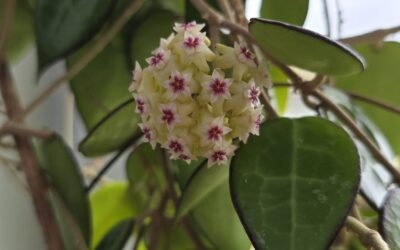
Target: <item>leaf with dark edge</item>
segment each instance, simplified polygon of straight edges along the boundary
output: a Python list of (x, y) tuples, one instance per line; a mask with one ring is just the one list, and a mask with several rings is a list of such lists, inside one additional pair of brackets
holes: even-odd
[(142, 211), (144, 204), (144, 200), (142, 200), (129, 189), (129, 184), (126, 182), (113, 182), (101, 186), (90, 195), (90, 200), (92, 212), (92, 225), (93, 231), (91, 247), (97, 246), (103, 237), (119, 222), (123, 220), (133, 218)]
[(36, 148), (38, 159), (40, 165), (48, 176), (51, 183), (57, 191), (67, 207), (76, 220), (84, 236), (86, 243), (90, 243), (91, 227), (91, 217), (89, 207), (89, 202), (85, 192), (83, 179), (78, 165), (71, 151), (60, 136), (55, 135), (48, 139), (37, 139)]
[[(34, 47), (33, 40), (34, 42), (33, 19), (33, 9), (26, 0), (20, 0), (16, 1), (15, 10), (15, 14), (11, 28), (9, 38), (6, 45), (5, 54), (7, 61), (13, 63), (18, 61), (23, 54), (29, 50), (29, 49)], [(1, 1), (0, 6), (0, 13), (3, 13), (3, 10), (5, 1)], [(3, 17), (0, 20), (0, 26), (3, 27)]]
[[(398, 63), (400, 59), (400, 43), (396, 42), (385, 42), (378, 47), (366, 44), (357, 45), (355, 48), (366, 60), (368, 67), (364, 73), (349, 77), (341, 77), (335, 79), (335, 85), (344, 90), (353, 92), (373, 98), (389, 104), (395, 107), (400, 107), (400, 99), (399, 95), (400, 91), (400, 71), (398, 67)], [(381, 130), (392, 146), (396, 154), (400, 153), (400, 135), (399, 131), (400, 123), (400, 116), (396, 114), (375, 106), (361, 102), (356, 102), (365, 112), (368, 116)]]
[(38, 48), (39, 66), (40, 72), (56, 60), (62, 58), (70, 53), (92, 38), (101, 27), (113, 9), (114, 4), (118, 1), (102, 0), (60, 0), (56, 1), (52, 0), (38, 0), (36, 6), (35, 32)]
[(263, 0), (261, 5), (260, 16), (264, 18), (290, 23), (296, 25), (301, 26), (303, 25), (307, 15), (309, 4), (309, 0)]
[[(383, 205), (384, 200), (387, 195), (388, 189), (393, 180), (392, 176), (381, 163), (377, 161), (363, 143), (360, 142), (352, 133), (348, 128), (348, 133), (352, 135), (360, 154), (360, 163), (362, 172), (360, 188), (361, 188), (361, 193), (371, 206), (376, 210), (380, 209)], [(323, 91), (329, 98), (342, 108), (354, 119), (356, 123), (370, 138), (388, 159), (392, 159), (394, 156), (389, 144), (382, 134), (379, 130), (352, 101), (345, 93), (332, 87), (324, 86)], [(326, 112), (326, 118), (346, 128), (346, 127), (332, 112)]]
[(270, 55), (274, 58), (282, 63), (311, 71), (319, 74), (332, 76), (337, 75), (349, 75), (359, 73), (364, 70), (364, 64), (362, 58), (355, 52), (349, 48), (339, 43), (312, 31), (281, 22), (258, 18), (252, 18), (249, 25), (249, 29), (258, 45)]
[(127, 219), (129, 220), (124, 220), (120, 222), (116, 225), (105, 235), (101, 241), (95, 249), (98, 250), (122, 250), (132, 233), (133, 227), (134, 226), (133, 219)]
[[(95, 58), (75, 77), (70, 81), (70, 85), (75, 98), (78, 110), (87, 129), (91, 129), (103, 118), (117, 106), (131, 97), (131, 95), (128, 90), (130, 79), (130, 70), (126, 62), (126, 52), (124, 49), (122, 36), (118, 36)], [(84, 52), (93, 45), (89, 43), (67, 59), (67, 67), (76, 63)]]
[(190, 214), (198, 228), (203, 234), (212, 244), (217, 249), (225, 249), (236, 250), (249, 249), (251, 244), (239, 219), (234, 209), (230, 198), (228, 178), (229, 172), (229, 166), (216, 166), (208, 168), (205, 160), (201, 163), (189, 179), (180, 201), (180, 205), (178, 209), (178, 218), (190, 211)]
[(86, 156), (96, 156), (105, 154), (114, 151), (123, 147), (137, 139), (141, 137), (141, 132), (137, 124), (139, 120), (139, 116), (135, 114), (135, 108), (133, 99), (129, 99), (120, 105), (111, 112), (89, 131), (88, 135), (80, 142), (79, 147), (80, 152)]
[(380, 217), (380, 230), (385, 239), (392, 250), (400, 250), (400, 213), (399, 215), (400, 207), (400, 188), (396, 187), (396, 188), (391, 189), (388, 195), (383, 208), (382, 213)]
[(253, 244), (256, 249), (313, 250), (326, 249), (331, 243), (344, 221), (357, 193), (360, 179), (359, 160), (357, 150), (351, 138), (342, 128), (327, 120), (316, 117), (308, 117), (297, 119), (291, 119), (285, 118), (269, 120), (260, 127), (260, 136), (251, 138), (247, 144), (239, 148), (232, 162), (230, 176), (230, 187), (233, 202), (241, 220)]

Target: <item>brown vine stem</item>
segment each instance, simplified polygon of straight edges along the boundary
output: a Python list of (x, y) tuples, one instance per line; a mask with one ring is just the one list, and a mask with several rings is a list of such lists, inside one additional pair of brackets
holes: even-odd
[(19, 119), (23, 118), (33, 111), (39, 105), (60, 86), (65, 82), (73, 78), (91, 62), (112, 40), (119, 32), (129, 20), (137, 11), (140, 7), (143, 4), (144, 0), (133, 0), (131, 4), (127, 6), (125, 10), (119, 17), (110, 27), (110, 29), (105, 32), (96, 39), (93, 46), (92, 46), (78, 59), (76, 63), (69, 68), (66, 74), (57, 79), (45, 90), (28, 105), (15, 119)]
[[(175, 208), (178, 208), (178, 197), (175, 190), (174, 185), (174, 176), (171, 171), (167, 153), (164, 149), (162, 152), (162, 168), (167, 184), (168, 191), (173, 203)], [(206, 249), (203, 243), (191, 226), (189, 222), (186, 218), (182, 218), (181, 221), (182, 226), (186, 233), (190, 238), (194, 244), (197, 250), (202, 250)]]
[(369, 228), (355, 218), (351, 216), (348, 216), (345, 223), (346, 227), (350, 230), (357, 234), (363, 244), (367, 247), (371, 247), (375, 250), (389, 250), (389, 248), (387, 244), (382, 238), (378, 232)]
[(383, 41), (384, 38), (389, 35), (395, 33), (400, 32), (400, 26), (396, 26), (391, 28), (385, 29), (381, 29), (377, 30), (357, 36), (340, 39), (339, 41), (348, 44), (353, 45), (351, 44), (368, 43), (374, 43)]
[(351, 117), (332, 101), (319, 90), (315, 89), (308, 94), (312, 95), (322, 102), (323, 105), (337, 115), (353, 132), (367, 147), (377, 160), (382, 163), (385, 167), (393, 176), (396, 183), (400, 185), (400, 173), (389, 161), (380, 151), (375, 145), (362, 130), (358, 128), (358, 127)]
[(346, 94), (350, 96), (352, 98), (357, 100), (362, 101), (366, 103), (374, 105), (387, 110), (393, 112), (397, 114), (400, 114), (400, 108), (395, 107), (389, 104), (379, 100), (366, 96), (362, 95), (357, 93), (351, 92), (346, 91)]
[[(63, 249), (63, 246), (59, 232), (54, 219), (51, 205), (48, 198), (49, 188), (44, 178), (41, 173), (31, 144), (29, 138), (24, 135), (14, 135), (16, 146), (20, 156), (22, 164), (21, 164), (26, 177), (33, 200), (34, 205), (39, 221), (41, 225), (43, 234), (46, 240), (48, 249), (53, 250), (58, 250)], [(1, 62), (0, 69), (0, 86), (1, 92), (7, 111), (9, 118), (12, 119), (21, 112), (22, 108), (18, 99), (18, 97), (7, 66), (5, 63)]]
[(54, 134), (50, 131), (42, 130), (32, 128), (20, 123), (6, 123), (0, 129), (0, 137), (6, 134), (18, 135), (27, 136), (33, 136), (43, 138), (49, 138)]

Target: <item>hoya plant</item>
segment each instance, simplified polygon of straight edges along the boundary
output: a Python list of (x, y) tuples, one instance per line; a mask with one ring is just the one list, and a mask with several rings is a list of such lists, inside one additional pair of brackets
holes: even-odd
[[(12, 170), (29, 192), (30, 202), (43, 236), (43, 248), (73, 250), (162, 249), (181, 250), (198, 249), (244, 250), (400, 249), (400, 173), (398, 157), (400, 150), (400, 103), (399, 80), (400, 44), (385, 38), (400, 30), (396, 27), (345, 38), (332, 38), (328, 0), (323, 2), (328, 33), (323, 35), (303, 27), (309, 8), (309, 0), (262, 0), (259, 17), (245, 16), (246, 7), (255, 8), (251, 0), (118, 0), (1, 0), (0, 51), (0, 87), (3, 106), (0, 149), (0, 166)], [(41, 120), (60, 120), (61, 115), (75, 118), (61, 120), (74, 126), (61, 130), (35, 120), (35, 112), (44, 106), (51, 107)], [(54, 92), (64, 94), (76, 110), (54, 105)], [(26, 71), (35, 71), (33, 82), (16, 83)], [(8, 250), (18, 250), (17, 243), (0, 236)], [(25, 88), (36, 92), (33, 98), (26, 98)], [(11, 226), (0, 222), (1, 231)], [(22, 63), (28, 55), (33, 63)], [(339, 10), (338, 27), (343, 23)], [(120, 175), (109, 173), (119, 169)], [(43, 86), (43, 79), (51, 82)]]

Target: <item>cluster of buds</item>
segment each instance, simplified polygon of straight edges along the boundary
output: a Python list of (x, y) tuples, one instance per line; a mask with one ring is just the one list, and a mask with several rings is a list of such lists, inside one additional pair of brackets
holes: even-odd
[(209, 49), (210, 41), (202, 30), (205, 25), (193, 22), (184, 24), (176, 23), (174, 29), (176, 33), (172, 33), (167, 39), (161, 39), (159, 48), (155, 49), (150, 58), (146, 59), (148, 66), (144, 69), (136, 62), (131, 84), (129, 90), (134, 96), (136, 107), (136, 112), (141, 115), (142, 121), (139, 125), (144, 134), (144, 138), (155, 148), (158, 143), (170, 153), (172, 159), (180, 159), (188, 162), (199, 157), (207, 157), (209, 166), (225, 164), (234, 153), (235, 147), (234, 142), (238, 140), (246, 142), (250, 134), (258, 135), (260, 124), (263, 120), (262, 107), (259, 100), (260, 88), (266, 82), (256, 64), (252, 53), (245, 47), (235, 43), (234, 48), (218, 44), (216, 53)]

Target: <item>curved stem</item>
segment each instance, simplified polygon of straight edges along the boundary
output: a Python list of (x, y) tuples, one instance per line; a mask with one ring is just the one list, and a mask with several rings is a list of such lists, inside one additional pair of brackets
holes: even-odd
[(369, 104), (382, 108), (395, 113), (398, 114), (400, 114), (400, 108), (395, 107), (389, 104), (379, 100), (369, 97), (362, 95), (357, 93), (351, 92), (346, 91), (346, 94), (350, 96), (352, 98)]
[(362, 243), (367, 247), (371, 247), (375, 250), (389, 250), (389, 248), (387, 244), (382, 238), (378, 232), (369, 228), (355, 218), (351, 216), (348, 216), (345, 223), (346, 227), (358, 235)]

